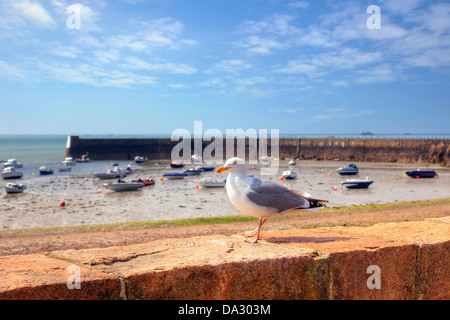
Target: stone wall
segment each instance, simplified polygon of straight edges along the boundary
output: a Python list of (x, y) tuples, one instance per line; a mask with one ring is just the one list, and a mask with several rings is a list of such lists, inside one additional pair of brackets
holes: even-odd
[[(345, 161), (393, 162), (410, 163), (427, 163), (446, 166), (450, 166), (450, 144), (448, 140), (407, 140), (385, 139), (285, 139), (281, 138), (279, 142), (279, 158), (295, 158), (319, 160), (331, 160), (338, 159)], [(170, 159), (172, 150), (179, 142), (168, 139), (81, 139), (77, 136), (71, 136), (71, 144), (66, 151), (66, 156), (79, 157), (83, 154), (89, 153), (90, 158), (94, 160), (133, 160), (135, 156), (146, 156), (150, 159), (160, 160), (165, 159)], [(250, 145), (248, 138), (245, 143), (246, 156), (248, 156)], [(224, 139), (222, 152), (225, 158), (227, 154), (226, 144)], [(271, 154), (271, 139), (268, 140), (267, 152)], [(211, 142), (203, 142), (202, 149), (203, 151)], [(190, 155), (194, 155), (194, 146), (192, 141)], [(235, 140), (235, 156), (238, 148)], [(257, 151), (260, 145), (256, 145)]]

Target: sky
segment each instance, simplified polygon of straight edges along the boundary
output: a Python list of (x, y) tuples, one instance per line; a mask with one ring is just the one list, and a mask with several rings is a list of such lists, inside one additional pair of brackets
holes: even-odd
[(357, 134), (368, 131), (377, 134), (450, 134), (450, 2), (417, 0), (324, 1), (316, 0), (153, 0), (143, 1), (0, 0), (0, 134), (169, 134), (180, 127), (193, 132), (195, 121), (201, 121), (203, 130), (250, 129), (278, 129), (281, 134)]

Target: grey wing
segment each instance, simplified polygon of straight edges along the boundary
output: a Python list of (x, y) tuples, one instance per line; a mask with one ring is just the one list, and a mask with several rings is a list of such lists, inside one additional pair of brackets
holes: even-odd
[(250, 200), (260, 206), (274, 208), (278, 213), (289, 210), (296, 209), (306, 209), (311, 207), (311, 203), (306, 199), (298, 194), (291, 191), (285, 187), (276, 183), (268, 181), (264, 181), (259, 185), (251, 187), (247, 195)]

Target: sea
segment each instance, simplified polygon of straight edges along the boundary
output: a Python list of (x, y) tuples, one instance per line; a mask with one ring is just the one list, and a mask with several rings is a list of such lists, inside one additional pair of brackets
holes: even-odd
[[(205, 176), (217, 180), (226, 179), (227, 173), (217, 174), (213, 172), (206, 172), (198, 176), (189, 176), (182, 180), (170, 180), (160, 179), (165, 172), (185, 169), (171, 169), (169, 160), (152, 160), (143, 164), (137, 164), (133, 161), (113, 160), (93, 161), (89, 163), (78, 163), (68, 172), (59, 172), (57, 168), (64, 159), (67, 135), (0, 135), (0, 160), (16, 159), (23, 164), (23, 177), (12, 181), (26, 185), (26, 191), (21, 194), (5, 194), (3, 187), (7, 180), (0, 180), (0, 230), (11, 229), (43, 228), (130, 222), (225, 216), (242, 214), (230, 203), (224, 188), (216, 189), (199, 188), (199, 180)], [(420, 169), (435, 169), (439, 176), (431, 179), (413, 179), (405, 175), (403, 171), (419, 169), (416, 164), (355, 162), (360, 171), (358, 178), (369, 178), (375, 182), (367, 189), (353, 190), (346, 189), (340, 184), (348, 177), (340, 176), (336, 169), (349, 163), (342, 161), (327, 161), (297, 160), (296, 166), (289, 165), (287, 160), (280, 160), (280, 166), (276, 174), (269, 176), (261, 174), (263, 163), (248, 167), (249, 174), (265, 180), (271, 180), (293, 190), (300, 190), (308, 193), (314, 197), (329, 200), (329, 206), (334, 207), (446, 198), (450, 196), (450, 168), (421, 164)], [(132, 179), (152, 177), (156, 185), (145, 187), (135, 192), (115, 192), (105, 189), (103, 185), (107, 181), (94, 178), (94, 172), (103, 172), (111, 168), (113, 163), (123, 168), (129, 165), (135, 171), (123, 179), (130, 182)], [(281, 180), (280, 176), (285, 169), (297, 172), (297, 180)], [(54, 175), (39, 176), (39, 167), (44, 165), (55, 168)], [(60, 201), (65, 201), (66, 207), (60, 207)], [(105, 136), (109, 138), (126, 136)]]

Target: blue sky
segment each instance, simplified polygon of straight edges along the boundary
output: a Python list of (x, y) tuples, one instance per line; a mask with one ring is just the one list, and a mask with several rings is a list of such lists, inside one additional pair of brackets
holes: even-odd
[[(383, 133), (450, 133), (450, 3), (445, 1), (401, 0), (343, 1), (255, 0), (161, 0), (139, 1), (1, 0), (0, 8), (0, 134), (10, 133), (107, 134), (141, 134), (170, 133), (179, 128), (193, 129), (195, 120), (203, 121), (203, 129), (279, 129), (281, 134), (296, 133), (308, 134)], [(380, 29), (368, 29), (367, 22), (374, 12), (366, 9), (373, 4), (380, 8)]]

